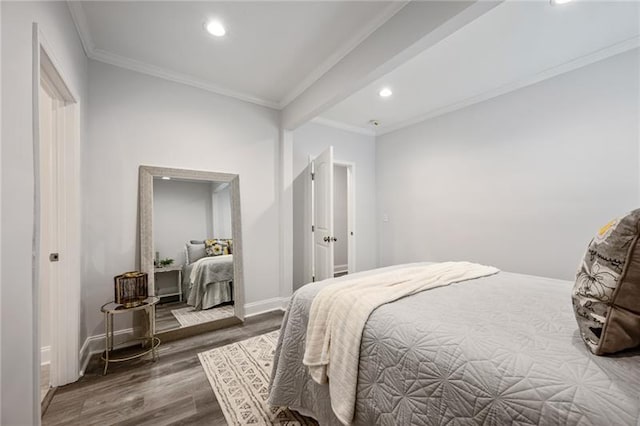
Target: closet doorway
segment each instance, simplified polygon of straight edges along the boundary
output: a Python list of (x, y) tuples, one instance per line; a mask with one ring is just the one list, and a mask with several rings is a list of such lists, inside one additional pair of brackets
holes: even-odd
[(354, 207), (352, 202), (353, 196), (352, 192), (353, 190), (352, 177), (354, 165), (349, 163), (334, 162), (334, 209), (333, 213), (334, 219), (334, 235), (336, 239), (334, 243), (334, 277), (343, 276), (353, 271), (353, 249), (350, 250), (350, 243), (354, 235), (354, 227), (353, 220), (350, 214)]

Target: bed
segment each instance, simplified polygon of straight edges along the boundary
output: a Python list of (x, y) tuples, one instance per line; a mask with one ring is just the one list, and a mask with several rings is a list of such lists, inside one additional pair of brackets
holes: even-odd
[[(354, 425), (459, 425), (466, 424), (501, 425), (640, 425), (640, 351), (634, 350), (607, 357), (598, 357), (590, 353), (579, 334), (571, 304), (572, 282), (504, 272), (495, 275), (425, 291), (379, 307), (370, 316), (364, 327), (360, 349), (355, 408)], [(315, 295), (328, 284), (350, 279), (353, 275), (306, 285), (293, 295), (284, 319), (275, 353), (270, 389), (269, 404), (289, 408), (317, 419), (321, 425), (341, 425), (332, 411), (328, 385), (314, 382), (302, 362), (310, 308)], [(391, 267), (354, 275), (363, 276), (376, 274), (399, 267)]]
[(187, 292), (187, 303), (192, 306), (197, 310), (208, 309), (221, 304), (233, 301), (233, 254), (207, 257), (201, 258), (185, 266), (183, 272), (183, 287)]

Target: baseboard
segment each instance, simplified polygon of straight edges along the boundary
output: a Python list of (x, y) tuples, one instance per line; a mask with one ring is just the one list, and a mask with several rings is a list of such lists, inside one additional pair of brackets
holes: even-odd
[(273, 311), (280, 310), (285, 310), (289, 300), (289, 297), (283, 298), (278, 297), (250, 303), (245, 304), (245, 317), (249, 317)]
[(334, 273), (341, 273), (348, 272), (348, 264), (343, 264), (345, 265), (335, 265), (334, 268)]
[(40, 361), (41, 365), (45, 365), (50, 364), (51, 360), (51, 346), (44, 346), (46, 347), (41, 347)]
[[(95, 354), (102, 353), (105, 347), (105, 333), (88, 337), (83, 344), (80, 350), (79, 359), (81, 368), (79, 374), (83, 377), (91, 357)], [(269, 312), (286, 309), (290, 298), (287, 297), (283, 298), (273, 298), (245, 304), (245, 317), (249, 317)], [(114, 332), (114, 346), (118, 348), (138, 344), (134, 341), (127, 345), (123, 345), (123, 342), (130, 340), (139, 334), (133, 327), (128, 329), (118, 330)]]
[[(95, 354), (102, 353), (105, 348), (105, 333), (97, 335), (91, 336), (86, 339), (80, 350), (79, 358), (81, 369), (79, 373), (83, 377), (91, 357)], [(136, 333), (134, 328), (127, 328), (129, 329), (118, 330), (114, 332), (114, 347), (118, 348), (135, 345), (139, 343), (134, 341), (124, 346), (123, 342), (130, 340), (135, 337)]]

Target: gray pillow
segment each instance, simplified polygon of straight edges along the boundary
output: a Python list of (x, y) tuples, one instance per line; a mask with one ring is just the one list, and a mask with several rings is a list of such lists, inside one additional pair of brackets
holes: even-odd
[(196, 244), (188, 243), (186, 244), (187, 254), (187, 263), (190, 264), (206, 256), (205, 245), (204, 243)]

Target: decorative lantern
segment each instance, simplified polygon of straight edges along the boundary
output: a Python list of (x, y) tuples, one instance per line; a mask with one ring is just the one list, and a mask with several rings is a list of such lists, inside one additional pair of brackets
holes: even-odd
[(148, 296), (148, 277), (146, 273), (135, 271), (131, 272), (127, 272), (121, 275), (114, 277), (115, 293), (115, 303), (122, 304), (126, 308), (139, 307)]

